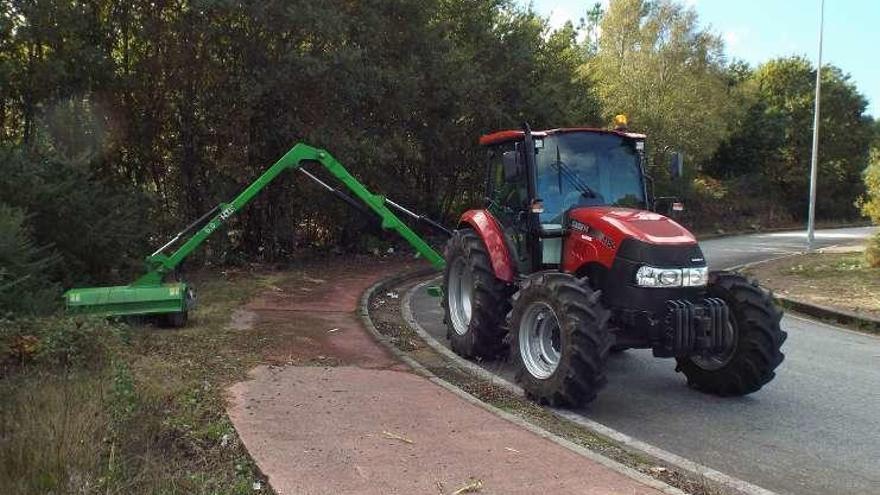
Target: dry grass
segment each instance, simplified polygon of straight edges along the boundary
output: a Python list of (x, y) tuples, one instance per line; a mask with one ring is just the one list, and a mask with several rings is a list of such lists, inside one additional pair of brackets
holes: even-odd
[(0, 382), (0, 493), (31, 494), (177, 494), (238, 494), (271, 493), (269, 488), (237, 438), (224, 410), (224, 389), (259, 361), (262, 338), (256, 331), (228, 328), (231, 311), (256, 292), (268, 277), (239, 273), (197, 280), (202, 300), (188, 328), (177, 330), (136, 327), (101, 338), (116, 339), (100, 363), (54, 364), (36, 361), (9, 369)]

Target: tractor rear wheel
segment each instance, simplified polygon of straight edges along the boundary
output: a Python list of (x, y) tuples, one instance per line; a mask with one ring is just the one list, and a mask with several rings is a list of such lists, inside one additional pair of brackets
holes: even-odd
[(513, 309), (509, 317), (511, 333), (511, 356), (516, 366), (516, 378), (530, 398), (542, 404), (577, 407), (591, 401), (606, 382), (605, 364), (614, 338), (608, 328), (609, 311), (601, 304), (599, 291), (592, 290), (585, 279), (577, 279), (570, 275), (561, 273), (539, 273), (528, 278), (513, 300)]
[(723, 299), (729, 307), (729, 325), (727, 330), (733, 334), (730, 347), (718, 353), (707, 355), (696, 355), (677, 359), (679, 371), (684, 373), (690, 386), (701, 391), (721, 396), (740, 396), (755, 392), (775, 377), (775, 369), (782, 363), (784, 356), (780, 349), (788, 334), (780, 328), (782, 313), (774, 304), (772, 298), (755, 283), (738, 274), (727, 272), (712, 273), (707, 290), (708, 296)]
[(481, 238), (471, 229), (456, 230), (446, 245), (444, 256), (447, 262), (444, 274), (444, 294), (442, 301), (444, 320), (447, 325), (447, 335), (450, 340), (452, 350), (463, 357), (495, 358), (505, 350), (503, 340), (507, 330), (503, 326), (505, 316), (509, 309), (509, 297), (510, 291), (505, 283), (495, 277), (485, 245)]

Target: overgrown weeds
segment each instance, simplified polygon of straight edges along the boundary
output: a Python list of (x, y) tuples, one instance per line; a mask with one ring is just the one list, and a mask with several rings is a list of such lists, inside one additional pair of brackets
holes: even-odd
[(0, 321), (0, 359), (3, 363), (0, 393), (0, 493), (31, 494), (170, 494), (213, 493), (223, 494), (266, 493), (270, 491), (242, 445), (224, 411), (224, 386), (241, 377), (259, 358), (260, 337), (255, 330), (238, 330), (226, 327), (232, 310), (249, 297), (261, 283), (260, 276), (232, 273), (223, 278), (205, 279), (200, 308), (187, 328), (173, 331), (145, 326), (131, 327), (97, 318), (59, 317)]

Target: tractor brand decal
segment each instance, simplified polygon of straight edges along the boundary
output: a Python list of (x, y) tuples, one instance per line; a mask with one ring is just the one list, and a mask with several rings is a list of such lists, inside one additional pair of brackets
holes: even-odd
[(612, 250), (616, 247), (614, 241), (609, 237), (605, 235), (602, 231), (585, 224), (576, 220), (570, 220), (570, 229), (579, 232), (584, 236), (585, 240), (590, 240), (594, 239), (598, 241), (607, 248)]
[(213, 220), (206, 225), (203, 230), (205, 234), (209, 234), (213, 233), (216, 229), (220, 227), (222, 221), (226, 221), (235, 213), (235, 209), (233, 205), (228, 205), (223, 209), (215, 220)]
[(570, 229), (580, 232), (584, 234), (590, 234), (590, 227), (583, 223), (576, 220), (570, 220)]
[(228, 206), (222, 210), (219, 216), (222, 220), (227, 220), (235, 211), (234, 206), (230, 205)]
[(615, 248), (615, 244), (613, 240), (600, 231), (596, 231), (596, 236), (602, 243), (604, 245), (609, 249), (613, 250)]

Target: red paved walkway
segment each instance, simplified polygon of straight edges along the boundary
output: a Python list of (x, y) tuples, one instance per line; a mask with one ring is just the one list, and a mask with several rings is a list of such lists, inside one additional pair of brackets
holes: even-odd
[(660, 492), (519, 427), (406, 370), (363, 330), (355, 314), (360, 294), (374, 282), (401, 267), (385, 266), (355, 276), (344, 269), (327, 270), (318, 277), (310, 272), (311, 285), (292, 284), (255, 301), (248, 307), (257, 313), (258, 324), (276, 328), (291, 343), (278, 353), (279, 362), (288, 351), (293, 361), (309, 357), (332, 361), (336, 367), (304, 366), (260, 367), (252, 372), (251, 380), (231, 386), (229, 414), (241, 438), (269, 481), (280, 494), (449, 494), (477, 478), (483, 483), (482, 494), (542, 493), (619, 494), (654, 494)]

